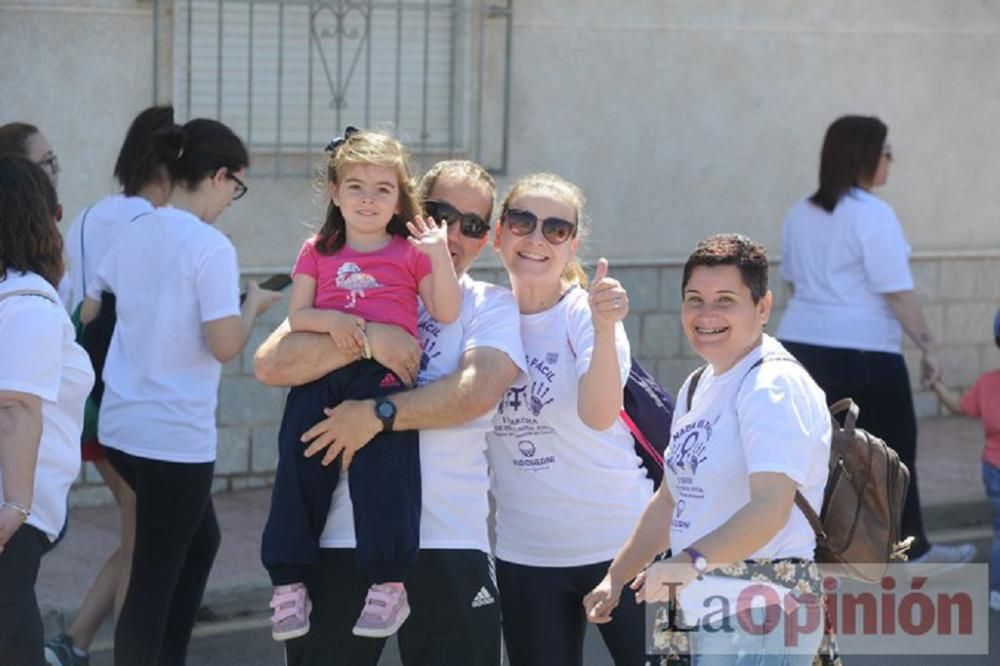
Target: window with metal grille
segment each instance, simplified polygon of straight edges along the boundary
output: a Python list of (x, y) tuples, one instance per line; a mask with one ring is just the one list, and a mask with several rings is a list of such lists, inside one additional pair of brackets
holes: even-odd
[[(504, 17), (506, 32), (510, 30), (510, 7), (483, 7), (481, 0), (337, 0), (333, 1), (217, 0), (174, 0), (172, 15), (173, 101), (180, 117), (216, 117), (240, 133), (255, 154), (272, 156), (275, 172), (300, 172), (288, 159), (314, 154), (347, 125), (387, 128), (395, 133), (424, 159), (456, 155), (480, 158), (482, 142), (482, 88), (499, 77), (484, 70), (483, 51), (489, 40), (486, 19)], [(503, 72), (505, 99), (508, 74)]]

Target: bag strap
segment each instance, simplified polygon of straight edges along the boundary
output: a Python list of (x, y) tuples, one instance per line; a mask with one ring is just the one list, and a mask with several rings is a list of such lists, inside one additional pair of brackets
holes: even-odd
[(640, 444), (650, 457), (662, 466), (664, 463), (662, 455), (643, 433), (627, 413), (623, 407), (619, 415), (621, 419), (636, 440)]
[(80, 244), (81, 256), (80, 260), (81, 264), (81, 274), (83, 294), (85, 298), (87, 285), (86, 266), (85, 241), (85, 229), (87, 218), (93, 206), (90, 206), (84, 211), (81, 222), (80, 239)]
[(0, 294), (0, 301), (10, 297), (19, 296), (31, 296), (40, 297), (54, 304), (57, 304), (55, 300), (47, 293), (41, 290), (29, 289), (21, 289), (19, 290), (14, 290), (6, 293)]
[(705, 364), (694, 371), (688, 386), (688, 390), (686, 396), (686, 411), (690, 411), (691, 409), (693, 398), (698, 384), (701, 378), (708, 366)]

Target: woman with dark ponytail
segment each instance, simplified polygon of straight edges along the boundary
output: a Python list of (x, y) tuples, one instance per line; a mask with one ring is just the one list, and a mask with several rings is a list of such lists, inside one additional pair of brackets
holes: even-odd
[(226, 126), (214, 120), (195, 119), (182, 126), (173, 125), (153, 132), (152, 144), (173, 185), (167, 204), (121, 227), (118, 237), (88, 281), (80, 319), (85, 323), (99, 316), (101, 294), (111, 291), (116, 297), (117, 320), (104, 369), (105, 390), (100, 410), (98, 437), (107, 450), (108, 459), (135, 494), (136, 523), (131, 575), (115, 634), (115, 664), (167, 666), (184, 663), (195, 617), (221, 537), (210, 495), (216, 452), (215, 411), (222, 364), (241, 353), (255, 319), (281, 297), (250, 284), (245, 302), (240, 306), (237, 255), (232, 243), (212, 225), (225, 209), (246, 192), (245, 172), (249, 159), (242, 141)]
[[(152, 136), (154, 132), (174, 125), (174, 109), (170, 106), (152, 106), (139, 113), (129, 127), (115, 163), (114, 174), (121, 187), (121, 193), (107, 196), (84, 209), (72, 222), (65, 239), (70, 294), (67, 304), (77, 323), (86, 285), (122, 228), (165, 203), (171, 189), (171, 183), (164, 164), (154, 151)], [(78, 340), (90, 356), (97, 378), (88, 402), (82, 444), (82, 460), (93, 463), (120, 507), (122, 542), (108, 558), (84, 599), (79, 610), (66, 632), (58, 635), (46, 644), (46, 654), (50, 662), (65, 666), (85, 663), (90, 645), (101, 625), (109, 615), (120, 610), (128, 582), (135, 517), (134, 495), (108, 460), (97, 436), (97, 415), (104, 388), (101, 376), (115, 322), (114, 294), (103, 293), (101, 317), (85, 327), (78, 327)]]

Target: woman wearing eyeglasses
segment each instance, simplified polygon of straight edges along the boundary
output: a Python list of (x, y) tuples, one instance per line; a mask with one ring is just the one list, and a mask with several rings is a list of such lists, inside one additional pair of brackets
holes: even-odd
[(226, 126), (213, 120), (197, 119), (153, 133), (153, 145), (174, 184), (168, 203), (120, 229), (89, 283), (81, 317), (85, 324), (98, 316), (102, 292), (115, 294), (117, 319), (104, 369), (105, 388), (97, 432), (112, 464), (136, 495), (136, 527), (131, 576), (115, 633), (115, 664), (183, 664), (196, 615), (220, 537), (210, 495), (216, 451), (215, 411), (222, 364), (241, 353), (255, 319), (281, 297), (250, 284), (245, 302), (240, 306), (237, 255), (232, 243), (212, 225), (228, 206), (247, 191), (243, 181), (249, 157), (240, 139)]
[(777, 334), (787, 349), (802, 363), (825, 392), (830, 403), (850, 396), (860, 408), (859, 426), (884, 439), (897, 453), (912, 473), (902, 521), (903, 536), (915, 537), (909, 553), (911, 561), (942, 564), (967, 562), (976, 554), (974, 545), (930, 546), (922, 522), (916, 466), (917, 427), (909, 378), (901, 350), (904, 331), (921, 351), (921, 380), (928, 384), (941, 376), (933, 340), (924, 317), (909, 266), (910, 248), (892, 206), (872, 194), (874, 189), (886, 183), (892, 159), (885, 124), (876, 117), (844, 116), (830, 124), (822, 148), (818, 190), (795, 204), (784, 219), (781, 272), (792, 294)]
[(37, 127), (31, 124), (22, 122), (11, 122), (0, 127), (0, 154), (7, 153), (15, 153), (27, 158), (40, 166), (49, 178), (54, 188), (58, 189), (59, 174), (61, 170), (58, 159), (47, 138)]
[[(581, 664), (585, 623), (583, 597), (598, 583), (652, 494), (652, 482), (645, 476), (628, 430), (619, 422), (623, 389), (630, 367), (630, 348), (622, 323), (628, 311), (628, 295), (617, 281), (607, 277), (607, 261), (601, 260), (590, 289), (576, 258), (585, 199), (577, 187), (556, 175), (536, 174), (520, 179), (505, 197), (493, 244), (506, 267), (521, 314), (521, 330), (528, 370), (516, 379), (501, 402), (488, 442), (496, 504), (496, 555), (504, 638), (512, 666)], [(645, 664), (644, 612), (629, 592), (600, 631), (616, 665)]]

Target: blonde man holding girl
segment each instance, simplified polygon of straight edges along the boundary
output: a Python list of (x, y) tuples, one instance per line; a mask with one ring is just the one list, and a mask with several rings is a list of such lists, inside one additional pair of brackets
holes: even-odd
[[(421, 180), (418, 195), (428, 213), (448, 226), (448, 248), (463, 293), (460, 317), (450, 325), (437, 322), (422, 307), (418, 329), (422, 351), (413, 338), (400, 329), (372, 322), (366, 326), (374, 357), (418, 378), (418, 387), (389, 396), (396, 409), (393, 429), (420, 429), (422, 495), (419, 556), (407, 579), (407, 594), (414, 613), (398, 632), (399, 653), (405, 666), (460, 664), (467, 666), (500, 666), (500, 613), (487, 529), (489, 481), (485, 437), (500, 397), (524, 366), (516, 305), (509, 290), (472, 278), (467, 272), (486, 245), (495, 191), (493, 180), (480, 165), (462, 159), (436, 163)], [(358, 564), (350, 494), (341, 483), (333, 493), (333, 502), (320, 542), (319, 562), (307, 580), (314, 608), (311, 620), (314, 630), (285, 644), (289, 666), (376, 666), (386, 641), (360, 638), (352, 633), (356, 610), (368, 592), (368, 577)], [(254, 360), (257, 377), (268, 385), (301, 385), (361, 358), (363, 347), (342, 351), (327, 334), (292, 332), (284, 324), (260, 347)], [(345, 452), (361, 451), (383, 428), (373, 399), (343, 401), (303, 436), (311, 442), (305, 455), (322, 455), (328, 462)]]

